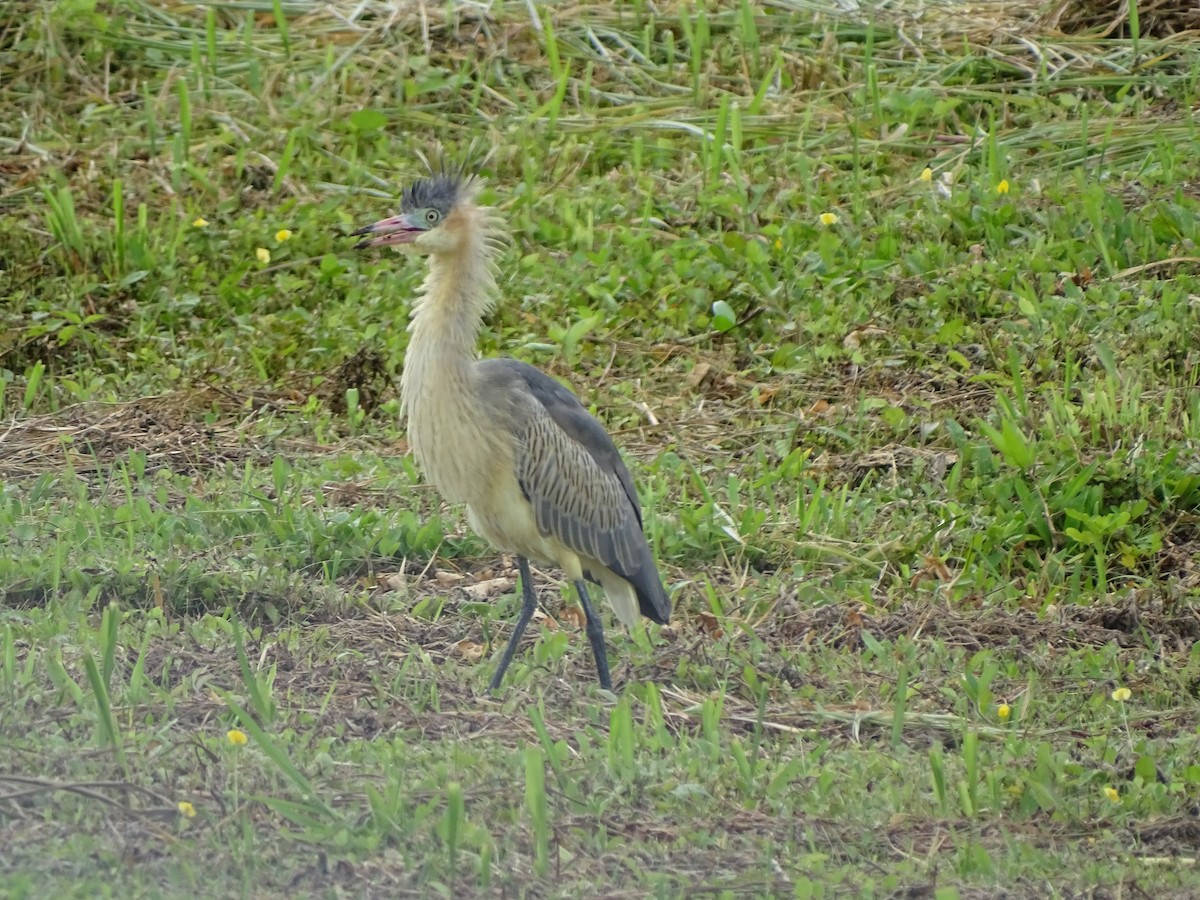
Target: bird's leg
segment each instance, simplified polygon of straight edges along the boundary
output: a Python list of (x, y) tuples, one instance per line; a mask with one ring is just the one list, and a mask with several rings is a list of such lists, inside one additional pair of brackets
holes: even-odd
[(590, 601), (583, 580), (574, 582), (586, 617), (586, 633), (591, 645), (595, 659), (599, 683), (603, 689), (611, 691), (612, 687), (607, 660), (603, 628), (601, 621)]
[(489, 690), (494, 691), (498, 689), (526, 628), (536, 610), (537, 602), (533, 589), (528, 560), (524, 557), (518, 555), (517, 559), (522, 589), (522, 607), (514, 629), (497, 670), (489, 686)]

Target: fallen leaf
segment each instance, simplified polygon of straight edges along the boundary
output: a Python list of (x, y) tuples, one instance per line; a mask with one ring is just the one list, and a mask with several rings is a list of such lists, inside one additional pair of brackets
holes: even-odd
[(353, 31), (338, 31), (336, 32), (323, 32), (316, 36), (318, 40), (325, 44), (344, 45), (352, 44), (362, 40), (362, 36), (359, 32)]
[(713, 640), (717, 640), (721, 638), (723, 634), (723, 630), (717, 617), (713, 613), (703, 611), (698, 614), (701, 630)]
[(1066, 283), (1071, 282), (1078, 288), (1082, 289), (1087, 287), (1094, 279), (1094, 275), (1090, 267), (1084, 266), (1077, 272), (1060, 272), (1054, 291), (1055, 295), (1062, 295), (1064, 291)]
[(469, 585), (462, 585), (463, 589), (474, 601), (487, 601), (506, 593), (513, 587), (513, 579), (505, 577), (485, 579)]
[(690, 386), (695, 387), (700, 386), (709, 374), (712, 368), (710, 364), (705, 362), (698, 362), (687, 376), (687, 380)]
[(926, 555), (923, 560), (923, 566), (915, 572), (910, 580), (910, 587), (915, 587), (923, 581), (930, 580), (945, 583), (954, 581), (957, 577), (942, 560), (934, 556)]
[(462, 639), (454, 645), (459, 654), (465, 659), (472, 662), (480, 660), (483, 656), (485, 648), (482, 644), (466, 639)]
[(772, 403), (779, 390), (779, 386), (765, 386), (758, 389), (756, 398), (757, 402), (760, 406), (766, 406)]
[(577, 606), (567, 606), (561, 610), (559, 616), (560, 620), (573, 626), (578, 629), (584, 629), (586, 625), (586, 616), (581, 608)]
[(875, 336), (879, 336), (887, 334), (886, 330), (870, 325), (857, 328), (851, 331), (843, 340), (843, 347), (846, 349), (858, 349), (861, 345), (863, 339)]
[(389, 591), (400, 592), (404, 591), (407, 586), (407, 581), (403, 573), (398, 572), (379, 576), (378, 581), (378, 585), (380, 589)]
[(931, 478), (936, 481), (943, 481), (951, 461), (950, 454), (943, 452), (939, 452), (934, 455), (930, 461), (928, 471)]

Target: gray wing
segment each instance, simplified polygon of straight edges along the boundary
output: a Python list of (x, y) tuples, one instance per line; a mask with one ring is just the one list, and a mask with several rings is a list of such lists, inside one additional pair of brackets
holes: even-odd
[(539, 532), (553, 536), (581, 555), (598, 561), (634, 586), (642, 613), (653, 620), (666, 623), (671, 608), (643, 532), (642, 517), (633, 480), (610, 437), (570, 391), (535, 367), (510, 359), (489, 359), (478, 363), (484, 394), (494, 396), (494, 408), (507, 406), (512, 431), (519, 440), (517, 475), (523, 492), (533, 509)]

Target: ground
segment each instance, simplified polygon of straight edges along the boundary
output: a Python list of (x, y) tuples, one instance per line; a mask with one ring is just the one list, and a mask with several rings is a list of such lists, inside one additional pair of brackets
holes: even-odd
[[(1200, 545), (1200, 310), (1195, 12), (1192, 3), (630, 3), (210, 3), (13, 0), (0, 11), (0, 531), (0, 876), (5, 896), (564, 896), (1189, 897), (1198, 894)], [(512, 237), (500, 260), (502, 296), (480, 346), (540, 365), (576, 391), (622, 447), (642, 494), (647, 532), (675, 606), (671, 625), (607, 629), (616, 693), (599, 691), (577, 607), (559, 572), (534, 568), (542, 609), (499, 693), (486, 688), (518, 607), (514, 560), (490, 550), (425, 483), (407, 455), (396, 387), (420, 261), (352, 248), (350, 232), (393, 211), (401, 184), (425, 171), (421, 154), (478, 166)]]

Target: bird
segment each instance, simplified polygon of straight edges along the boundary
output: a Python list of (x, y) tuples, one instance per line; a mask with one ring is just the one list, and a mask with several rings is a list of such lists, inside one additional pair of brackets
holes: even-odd
[(399, 214), (355, 230), (355, 249), (388, 248), (427, 258), (427, 272), (411, 307), (401, 378), (401, 416), (406, 416), (409, 446), (423, 475), (448, 502), (465, 504), (470, 527), (498, 551), (516, 555), (521, 585), (521, 610), (488, 691), (497, 691), (537, 606), (530, 570), (530, 559), (558, 566), (578, 590), (600, 687), (612, 692), (603, 625), (589, 595), (586, 581), (601, 586), (619, 622), (633, 628), (641, 617), (668, 625), (672, 606), (645, 535), (642, 512), (633, 479), (611, 437), (570, 390), (534, 366), (508, 357), (478, 358), (477, 341), (485, 318), (498, 300), (498, 257), (506, 240), (505, 224), (494, 208), (480, 204), (481, 176), (465, 165), (453, 169), (444, 164), (402, 187)]

